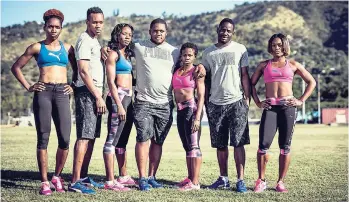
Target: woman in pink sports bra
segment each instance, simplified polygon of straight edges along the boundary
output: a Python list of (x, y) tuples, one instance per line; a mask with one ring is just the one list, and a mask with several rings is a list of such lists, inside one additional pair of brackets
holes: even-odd
[[(204, 95), (205, 91), (204, 78), (193, 79), (193, 74), (196, 68), (193, 64), (198, 52), (198, 49), (196, 45), (192, 43), (184, 43), (180, 50), (180, 55), (181, 67), (173, 73), (172, 84), (174, 92), (174, 96), (177, 104), (177, 127), (184, 148), (186, 152), (186, 158), (188, 173), (188, 177), (178, 184), (179, 190), (184, 191), (196, 190), (200, 189), (199, 180), (200, 167), (202, 160), (202, 156), (199, 144), (201, 129), (201, 123), (202, 111), (204, 103)], [(197, 92), (197, 101), (195, 97), (195, 89)]]
[[(275, 34), (269, 39), (268, 46), (268, 51), (274, 58), (261, 62), (258, 66), (251, 79), (252, 85), (252, 96), (257, 106), (264, 109), (260, 123), (259, 134), (259, 147), (257, 153), (258, 175), (254, 190), (256, 192), (263, 192), (266, 188), (265, 172), (267, 163), (269, 158), (268, 150), (278, 129), (279, 132), (278, 142), (280, 150), (279, 163), (279, 176), (275, 190), (278, 192), (287, 192), (283, 182), (289, 166), (290, 160), (290, 149), (293, 132), (297, 114), (296, 106), (301, 106), (310, 95), (314, 89), (316, 84), (314, 79), (310, 73), (299, 63), (293, 60), (286, 59), (290, 52), (290, 48), (288, 40), (286, 36), (282, 34)], [(297, 98), (293, 97), (292, 85), (294, 74), (298, 74), (307, 84), (305, 91), (301, 97)], [(262, 101), (259, 100), (255, 86), (263, 74), (266, 90), (265, 95), (266, 99)]]

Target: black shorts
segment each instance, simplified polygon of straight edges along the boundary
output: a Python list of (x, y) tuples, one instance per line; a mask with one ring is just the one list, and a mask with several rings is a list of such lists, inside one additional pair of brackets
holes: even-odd
[(207, 107), (207, 114), (209, 123), (211, 140), (211, 146), (214, 148), (224, 148), (228, 146), (229, 135), (230, 133), (230, 146), (239, 147), (250, 143), (249, 131), (248, 122), (248, 107), (243, 99), (238, 101), (230, 104), (224, 105), (216, 105), (210, 102)]
[(74, 93), (75, 98), (76, 122), (76, 131), (78, 139), (92, 139), (99, 138), (101, 129), (102, 115), (98, 115), (97, 112), (96, 100), (92, 93), (88, 90), (86, 86), (84, 86), (75, 88)]
[(156, 104), (145, 101), (143, 101), (136, 99), (134, 105), (134, 121), (137, 132), (137, 136), (136, 138), (137, 142), (144, 142), (152, 138), (153, 138), (156, 144), (162, 145), (167, 136), (172, 124), (173, 120), (172, 112), (173, 112), (174, 105), (172, 101), (168, 103), (162, 104)]
[(259, 131), (259, 150), (268, 150), (271, 145), (277, 130), (279, 131), (279, 135), (278, 139), (279, 147), (280, 149), (289, 150), (291, 145), (291, 142), (297, 115), (297, 111), (296, 107), (285, 106), (281, 105), (273, 105), (270, 109), (264, 110), (262, 116)]

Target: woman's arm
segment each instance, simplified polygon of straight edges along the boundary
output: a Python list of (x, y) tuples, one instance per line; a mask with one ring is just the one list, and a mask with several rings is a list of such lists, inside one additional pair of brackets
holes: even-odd
[(299, 63), (295, 61), (290, 61), (291, 65), (295, 66), (297, 69), (294, 74), (298, 74), (307, 84), (307, 86), (304, 92), (300, 98), (291, 100), (287, 103), (287, 105), (292, 106), (299, 106), (301, 105), (306, 101), (313, 91), (316, 85), (315, 79), (313, 77), (304, 67), (304, 66)]
[(26, 49), (26, 50), (18, 59), (13, 65), (11, 69), (11, 71), (16, 78), (22, 85), (26, 90), (30, 92), (37, 91), (41, 91), (45, 89), (44, 85), (39, 82), (34, 84), (35, 85), (30, 85), (26, 79), (25, 78), (22, 72), (22, 68), (28, 63), (33, 56), (39, 53), (41, 47), (39, 43), (35, 43), (31, 45)]
[(115, 102), (117, 106), (118, 112), (119, 117), (121, 121), (127, 120), (126, 119), (126, 113), (124, 108), (123, 107), (121, 100), (119, 99), (117, 86), (116, 86), (115, 82), (116, 80), (115, 65), (117, 60), (119, 56), (118, 56), (117, 52), (113, 51), (111, 51), (108, 56), (106, 60), (106, 68), (107, 82), (111, 95)]
[(259, 100), (257, 92), (256, 87), (255, 87), (259, 80), (262, 75), (262, 73), (267, 64), (266, 62), (261, 62), (257, 67), (251, 78), (252, 92), (252, 96), (254, 101), (259, 108), (267, 108), (269, 107), (268, 103), (264, 102), (264, 101), (262, 102)]
[(201, 117), (204, 103), (205, 97), (205, 90), (204, 77), (200, 78), (199, 78), (196, 80), (197, 92), (198, 101), (197, 106), (197, 110), (195, 118), (193, 125), (192, 130), (193, 133), (199, 130), (200, 126)]

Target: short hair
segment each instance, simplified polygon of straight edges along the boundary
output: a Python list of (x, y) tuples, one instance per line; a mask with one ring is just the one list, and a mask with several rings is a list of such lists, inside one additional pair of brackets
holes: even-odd
[(43, 19), (45, 23), (46, 26), (46, 22), (47, 23), (49, 19), (54, 18), (56, 18), (60, 20), (61, 24), (62, 24), (64, 20), (64, 16), (62, 12), (56, 9), (50, 9), (46, 11), (43, 15)]
[(290, 55), (290, 50), (289, 39), (288, 41), (287, 36), (281, 33), (276, 34), (272, 35), (268, 42), (268, 51), (271, 55), (273, 51), (272, 50), (272, 41), (276, 38), (280, 38), (282, 42), (283, 48), (283, 50), (282, 50), (284, 54), (284, 56), (286, 56)]
[(90, 13), (91, 14), (96, 14), (100, 13), (104, 15), (102, 10), (98, 7), (92, 7), (88, 9), (87, 12), (87, 20), (89, 20)]
[(160, 18), (156, 18), (158, 19), (155, 19), (151, 22), (150, 27), (151, 30), (152, 28), (155, 24), (161, 23), (159, 24), (164, 24), (167, 31), (167, 29), (168, 29), (166, 21)]
[(180, 55), (181, 55), (183, 51), (187, 48), (190, 48), (194, 50), (194, 53), (195, 57), (196, 57), (198, 53), (198, 49), (196, 44), (188, 42), (184, 43), (181, 47), (180, 51)]
[(235, 24), (232, 19), (228, 18), (223, 18), (225, 19), (221, 20), (221, 23), (220, 21), (218, 28), (217, 26), (217, 31), (219, 31), (221, 27), (222, 25), (223, 27), (223, 24), (227, 22), (228, 23), (232, 24), (233, 26), (233, 32), (235, 29)]

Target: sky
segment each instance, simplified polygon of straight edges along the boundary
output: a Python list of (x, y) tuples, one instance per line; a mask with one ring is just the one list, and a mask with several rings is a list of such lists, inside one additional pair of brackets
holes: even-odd
[(64, 14), (65, 18), (64, 24), (70, 22), (76, 22), (81, 20), (85, 20), (87, 9), (94, 6), (100, 7), (103, 11), (106, 17), (112, 16), (114, 10), (119, 9), (120, 15), (127, 16), (134, 14), (140, 15), (143, 14), (148, 14), (156, 17), (160, 17), (164, 11), (168, 14), (174, 14), (180, 16), (185, 16), (207, 12), (231, 9), (233, 9), (236, 4), (241, 4), (245, 1), (235, 0), (212, 0), (208, 1), (192, 0), (187, 1), (183, 0), (176, 1), (166, 0), (140, 1), (132, 0), (124, 1), (120, 0), (108, 1), (96, 1), (98, 0), (90, 1), (83, 0), (67, 1), (55, 1), (48, 0), (44, 1), (1, 1), (1, 27), (3, 27), (15, 24), (23, 24), (27, 21), (36, 21), (39, 23), (43, 22), (42, 17), (43, 13), (48, 9), (55, 8), (59, 10)]

